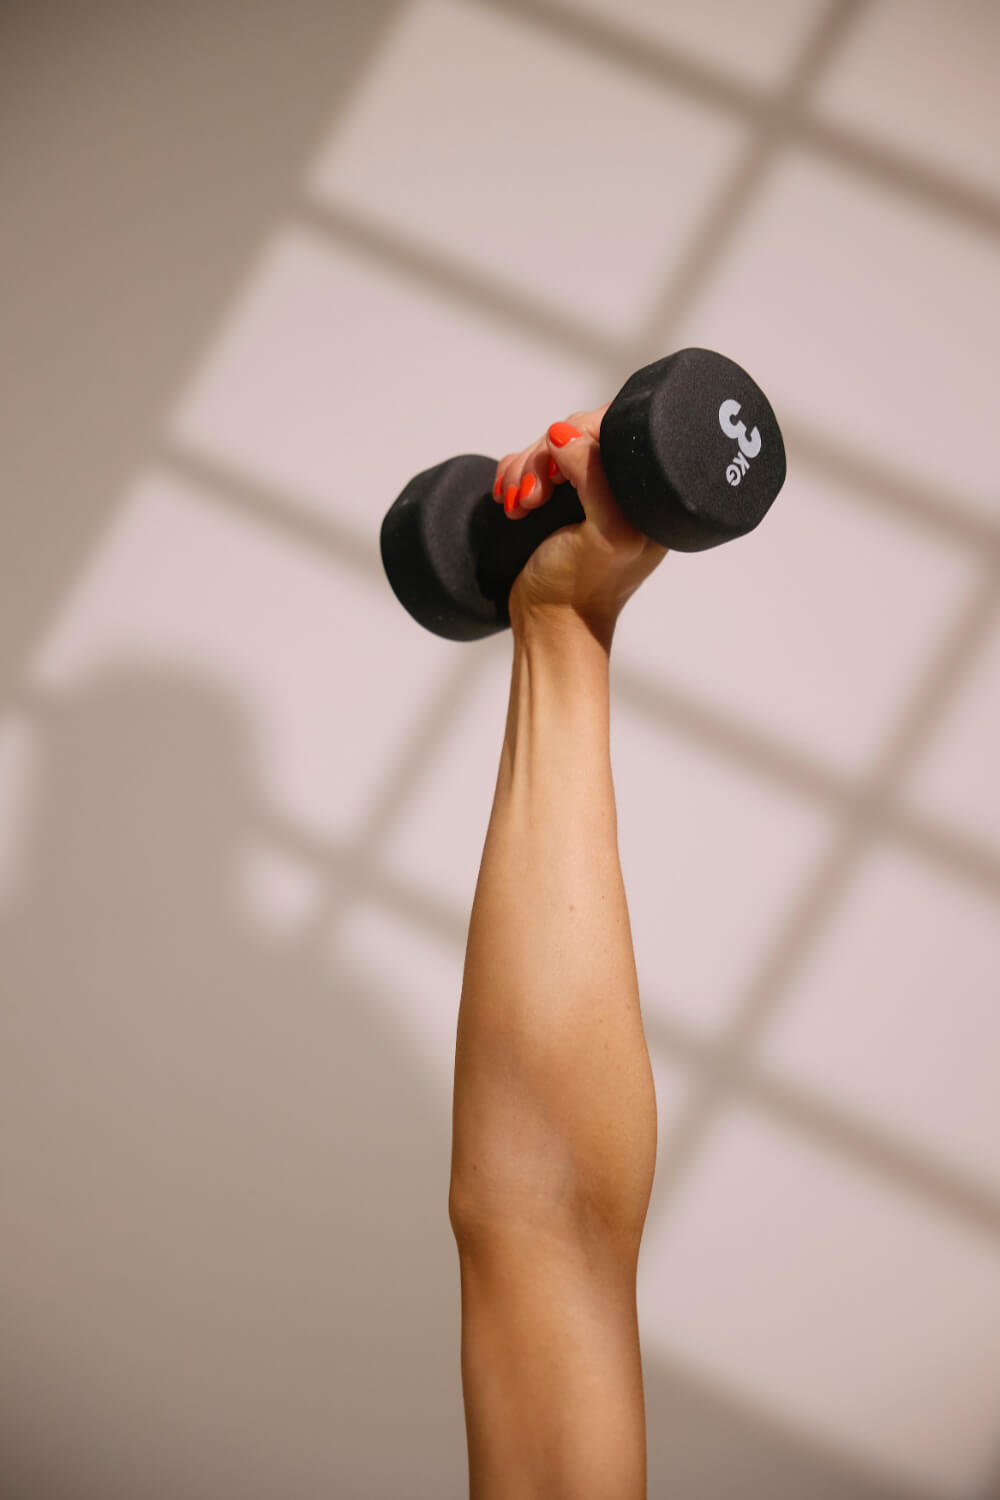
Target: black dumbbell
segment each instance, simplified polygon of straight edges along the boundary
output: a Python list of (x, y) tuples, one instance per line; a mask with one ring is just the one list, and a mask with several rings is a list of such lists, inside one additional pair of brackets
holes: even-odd
[[(617, 503), (635, 528), (671, 550), (695, 552), (749, 533), (763, 519), (784, 482), (786, 467), (783, 440), (773, 411), (762, 391), (741, 367), (716, 352), (689, 347), (642, 368), (627, 381), (603, 416), (600, 434), (601, 461)], [(393, 591), (415, 620), (434, 633), (451, 640), (479, 640), (509, 626), (509, 591), (531, 553), (556, 529), (586, 520), (577, 492), (567, 482), (557, 486), (548, 502), (518, 521), (511, 521), (492, 494), (497, 462), (485, 456), (466, 453), (412, 477), (384, 517), (380, 538), (382, 562)]]

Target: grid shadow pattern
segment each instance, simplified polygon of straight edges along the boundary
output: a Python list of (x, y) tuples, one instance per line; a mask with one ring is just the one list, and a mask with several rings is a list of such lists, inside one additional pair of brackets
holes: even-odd
[[(836, 833), (782, 918), (723, 1025), (708, 1036), (662, 1008), (647, 1018), (646, 1031), (653, 1059), (681, 1067), (690, 1084), (674, 1125), (661, 1143), (656, 1192), (661, 1214), (695, 1173), (718, 1120), (735, 1104), (759, 1111), (778, 1127), (903, 1192), (937, 1217), (963, 1225), (1000, 1254), (1000, 1195), (982, 1182), (761, 1063), (758, 1043), (786, 1004), (794, 977), (817, 948), (872, 850), (891, 848), (913, 854), (996, 904), (1000, 898), (1000, 857), (990, 844), (906, 807), (898, 792), (1000, 619), (1000, 521), (925, 483), (800, 422), (783, 423), (792, 476), (798, 462), (850, 491), (853, 502), (968, 555), (979, 580), (931, 657), (878, 755), (860, 776), (840, 773), (800, 749), (629, 665), (615, 667), (613, 712), (626, 710), (656, 733), (667, 733), (778, 789), (789, 789), (821, 812)], [(870, 0), (838, 0), (817, 7), (813, 27), (786, 73), (773, 87), (750, 84), (676, 49), (635, 38), (612, 18), (545, 0), (466, 0), (467, 5), (561, 43), (571, 27), (573, 47), (651, 86), (736, 122), (746, 139), (636, 338), (613, 339), (535, 296), (441, 257), (343, 207), (296, 195), (285, 225), (359, 254), (388, 275), (449, 300), (462, 315), (483, 317), (592, 366), (612, 392), (636, 369), (674, 347), (692, 306), (729, 252), (785, 152), (800, 151), (988, 243), (994, 251), (1000, 239), (1000, 201), (958, 176), (822, 118), (811, 108), (815, 86), (870, 10)], [(260, 837), (312, 872), (321, 893), (301, 942), (330, 943), (361, 902), (405, 919), (460, 953), (466, 940), (464, 915), (429, 890), (388, 873), (384, 851), (431, 766), (443, 758), (455, 728), (498, 655), (459, 651), (394, 748), (391, 767), (350, 838), (338, 841), (275, 815), (258, 815)], [(385, 590), (375, 550), (329, 516), (306, 512), (265, 479), (256, 483), (171, 435), (156, 454), (163, 470), (201, 487), (225, 515), (305, 551), (338, 580), (347, 571), (361, 589)], [(856, 1484), (858, 1496), (910, 1494), (840, 1453), (832, 1484)], [(14, 705), (32, 724), (58, 713), (57, 696), (25, 679), (14, 694)], [(695, 1426), (701, 1392), (696, 1375), (677, 1369), (673, 1397), (689, 1404)], [(978, 1500), (1000, 1494), (1000, 1454), (997, 1467)], [(732, 1431), (748, 1418), (733, 1408)]]

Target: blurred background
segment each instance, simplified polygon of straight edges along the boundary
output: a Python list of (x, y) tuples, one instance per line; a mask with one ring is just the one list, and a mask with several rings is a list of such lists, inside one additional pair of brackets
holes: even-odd
[(447, 1216), (454, 1042), (464, 945), (506, 718), (511, 636), (458, 646), (420, 629), (388, 589), (377, 546), (383, 512), (412, 474), (460, 451), (499, 455), (532, 442), (552, 420), (607, 402), (633, 370), (687, 344), (717, 348), (747, 367), (771, 398), (785, 432), (790, 476), (770, 516), (736, 546), (670, 558), (622, 614), (613, 654), (612, 738), (621, 850), (659, 1108), (659, 1158), (639, 1277), (651, 1495), (687, 1500), (979, 1500), (1000, 1495), (1000, 522), (997, 350), (1000, 345), (1000, 6), (968, 0), (171, 0), (7, 0), (0, 13), (0, 1485), (5, 1500), (432, 1500), (467, 1494), (457, 1256)]

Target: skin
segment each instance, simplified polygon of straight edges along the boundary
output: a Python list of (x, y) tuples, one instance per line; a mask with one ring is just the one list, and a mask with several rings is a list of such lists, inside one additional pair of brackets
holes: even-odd
[(547, 435), (500, 460), (496, 474), (506, 488), (534, 473), (535, 492), (508, 517), (512, 526), (550, 499), (557, 483), (572, 483), (587, 519), (547, 536), (517, 576), (510, 595), (513, 653), (510, 698), (495, 795), (471, 914), (456, 1041), (450, 1215), (459, 1251), (462, 1293), (462, 1364), (472, 1500), (638, 1500), (645, 1495), (645, 1420), (635, 1291), (639, 1248), (656, 1164), (656, 1103), (620, 862), (609, 741), (609, 655), (616, 621), (623, 606), (666, 553), (629, 524), (609, 489), (600, 459), (599, 433), (606, 406), (568, 418), (581, 435), (559, 449)]
[[(608, 1220), (621, 1208), (623, 1227), (643, 1218), (651, 1175), (648, 1116), (637, 1124), (648, 1068), (626, 902), (617, 849), (617, 823), (609, 745), (609, 658), (616, 621), (627, 600), (665, 557), (667, 550), (632, 527), (613, 497), (601, 464), (599, 435), (606, 406), (572, 413), (567, 422), (580, 434), (560, 448), (551, 440), (551, 428), (532, 444), (498, 461), (501, 495), (533, 473), (536, 487), (524, 503), (506, 510), (511, 526), (547, 502), (558, 483), (571, 482), (584, 508), (585, 521), (556, 530), (537, 547), (516, 579), (509, 600), (514, 650), (507, 722), (494, 802), (471, 916), (456, 1054), (453, 1202), (487, 1199), (486, 1183), (506, 1215), (519, 1203), (556, 1202), (549, 1192), (553, 1163), (573, 1157), (572, 1187), (561, 1200), (565, 1210), (592, 1199)], [(575, 1071), (552, 1065), (553, 1050), (579, 1049), (585, 1058)], [(498, 1027), (513, 1059), (502, 1067)]]

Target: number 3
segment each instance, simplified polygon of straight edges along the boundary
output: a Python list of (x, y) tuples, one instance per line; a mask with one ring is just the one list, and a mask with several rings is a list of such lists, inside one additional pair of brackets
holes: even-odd
[(755, 425), (748, 436), (744, 422), (735, 420), (741, 409), (740, 403), (731, 398), (722, 403), (719, 409), (719, 423), (724, 433), (728, 436), (736, 439), (741, 451), (748, 459), (752, 459), (760, 453), (762, 442), (759, 430)]

